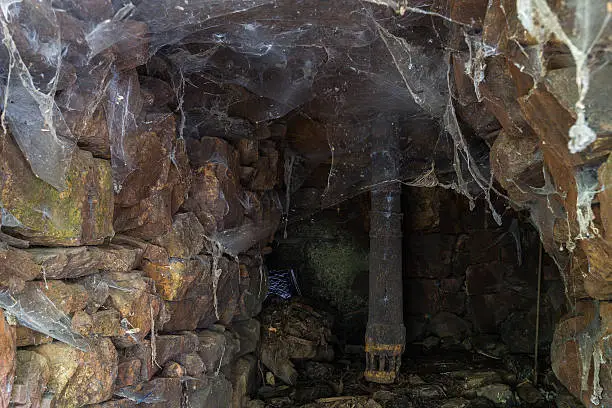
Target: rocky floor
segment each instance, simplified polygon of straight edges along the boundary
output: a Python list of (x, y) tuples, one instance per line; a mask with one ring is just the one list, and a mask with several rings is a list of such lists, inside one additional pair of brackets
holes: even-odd
[[(280, 304), (264, 313), (262, 323), (263, 328), (262, 349), (284, 346), (282, 354), (283, 362), (278, 357), (273, 364), (263, 356), (260, 373), (262, 378), (257, 393), (258, 400), (251, 401), (249, 408), (284, 408), (288, 407), (319, 408), (464, 408), (525, 407), (542, 408), (549, 407), (572, 408), (581, 406), (556, 379), (549, 366), (542, 360), (537, 387), (532, 382), (533, 356), (507, 353), (507, 347), (494, 336), (476, 336), (460, 344), (450, 344), (444, 339), (430, 338), (423, 342), (409, 345), (404, 357), (398, 381), (390, 386), (365, 382), (363, 375), (365, 356), (362, 346), (351, 345), (335, 346), (335, 357), (321, 351), (322, 347), (332, 347), (335, 337), (329, 333), (329, 317), (299, 302), (293, 302), (285, 311)], [(279, 378), (295, 369), (290, 378), (294, 385), (289, 385)], [(292, 354), (308, 357), (291, 359)], [(317, 315), (321, 324), (315, 325)], [(300, 330), (307, 338), (300, 338)], [(321, 340), (317, 344), (317, 335)]]

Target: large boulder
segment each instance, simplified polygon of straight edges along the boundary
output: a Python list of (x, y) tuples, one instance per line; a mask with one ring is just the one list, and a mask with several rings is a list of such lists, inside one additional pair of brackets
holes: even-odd
[(0, 150), (1, 177), (0, 178), (0, 199), (3, 211), (3, 229), (39, 245), (77, 246), (87, 244), (101, 244), (105, 238), (113, 235), (112, 221), (113, 207), (112, 181), (110, 163), (105, 160), (94, 158), (91, 153), (76, 148), (66, 170), (66, 190), (60, 191), (36, 177), (22, 153), (8, 134), (2, 138)]
[(74, 408), (105, 401), (111, 398), (113, 393), (113, 386), (117, 373), (117, 353), (110, 339), (101, 339), (96, 342), (92, 342), (88, 351), (84, 352), (64, 343), (56, 342), (39, 346), (31, 350), (43, 356), (49, 361), (50, 373), (48, 389), (55, 394), (56, 406)]

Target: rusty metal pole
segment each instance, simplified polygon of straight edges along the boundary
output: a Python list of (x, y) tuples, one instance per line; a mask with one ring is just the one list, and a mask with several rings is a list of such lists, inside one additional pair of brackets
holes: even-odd
[(405, 328), (403, 322), (402, 276), (402, 223), (401, 200), (401, 184), (398, 179), (398, 148), (397, 123), (387, 118), (381, 117), (374, 121), (372, 132), (371, 168), (373, 187), (371, 191), (369, 276), (369, 315), (365, 338), (366, 360), (366, 370), (364, 374), (367, 381), (379, 383), (393, 383), (398, 374), (405, 345)]

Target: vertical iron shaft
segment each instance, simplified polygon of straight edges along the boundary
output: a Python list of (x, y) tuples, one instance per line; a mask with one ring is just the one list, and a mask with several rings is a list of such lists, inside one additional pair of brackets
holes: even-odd
[(369, 281), (369, 315), (366, 333), (366, 365), (365, 378), (369, 381), (381, 383), (390, 383), (394, 381), (398, 373), (405, 344), (405, 328), (403, 322), (402, 276), (402, 235), (401, 184), (398, 179), (399, 173), (398, 137), (395, 131), (398, 124), (387, 118), (381, 118), (374, 121), (372, 132), (371, 171), (373, 187), (371, 191)]

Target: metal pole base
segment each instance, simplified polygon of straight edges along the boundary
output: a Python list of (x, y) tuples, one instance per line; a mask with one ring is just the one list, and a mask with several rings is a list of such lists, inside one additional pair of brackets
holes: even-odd
[(385, 325), (375, 324), (373, 325), (368, 325), (366, 336), (366, 343), (365, 347), (366, 357), (366, 368), (364, 376), (367, 381), (376, 383), (389, 384), (395, 381), (399, 372), (401, 364), (401, 357), (405, 346), (405, 329), (403, 325)]

